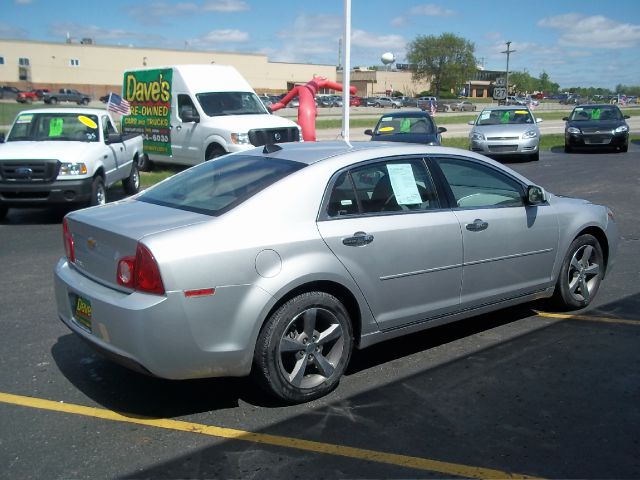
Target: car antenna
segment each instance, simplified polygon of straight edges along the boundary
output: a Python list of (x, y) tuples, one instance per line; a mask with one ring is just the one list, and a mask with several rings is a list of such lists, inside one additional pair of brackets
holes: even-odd
[(282, 150), (282, 147), (278, 145), (268, 143), (264, 145), (263, 153), (267, 154), (268, 153), (274, 153), (278, 151)]

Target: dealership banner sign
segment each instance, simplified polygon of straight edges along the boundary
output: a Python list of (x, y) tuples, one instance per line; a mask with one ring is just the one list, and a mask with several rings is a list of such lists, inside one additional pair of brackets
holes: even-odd
[(170, 127), (172, 79), (172, 69), (152, 69), (125, 72), (124, 76), (122, 97), (130, 103), (130, 115), (122, 117), (123, 133), (143, 134), (144, 150), (147, 154), (171, 155), (171, 132)]

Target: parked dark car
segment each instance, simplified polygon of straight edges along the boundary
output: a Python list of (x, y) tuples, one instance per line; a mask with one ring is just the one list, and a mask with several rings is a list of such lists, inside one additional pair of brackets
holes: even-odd
[(85, 94), (74, 89), (63, 88), (58, 90), (58, 92), (49, 92), (45, 93), (43, 97), (43, 101), (48, 104), (56, 104), (62, 102), (71, 102), (76, 103), (79, 105), (88, 105), (91, 99), (89, 95)]
[(566, 121), (564, 149), (566, 153), (576, 149), (595, 149), (612, 148), (624, 152), (628, 152), (629, 136), (629, 126), (625, 120), (631, 117), (623, 114), (617, 105), (605, 104), (586, 104), (576, 106), (568, 117), (562, 118)]
[(16, 99), (20, 92), (18, 88), (10, 86), (3, 86), (1, 87), (0, 88), (0, 99)]
[(445, 127), (437, 127), (434, 120), (428, 112), (416, 111), (408, 111), (406, 112), (392, 113), (381, 116), (374, 130), (368, 129), (363, 133), (372, 136), (371, 141), (384, 141), (418, 143), (432, 145), (441, 145), (441, 134), (447, 131)]

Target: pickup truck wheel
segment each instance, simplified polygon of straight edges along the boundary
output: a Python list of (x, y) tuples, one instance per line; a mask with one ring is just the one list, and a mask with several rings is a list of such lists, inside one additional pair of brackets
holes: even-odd
[(89, 99), (87, 98), (83, 98), (85, 99), (82, 99), (80, 103), (83, 105), (88, 105), (89, 103)]
[(53, 105), (57, 104), (58, 102), (57, 98), (53, 97), (54, 98), (50, 98), (49, 103)]
[(122, 180), (123, 190), (129, 195), (133, 195), (138, 193), (140, 185), (140, 178), (137, 161), (133, 161), (132, 166), (130, 174), (127, 178)]
[(149, 160), (149, 158), (147, 154), (142, 154), (137, 157), (137, 163), (139, 172), (140, 171), (148, 172), (152, 170), (153, 168), (153, 162)]
[(226, 154), (227, 153), (221, 146), (217, 145), (212, 145), (207, 148), (207, 150), (205, 156), (205, 161), (211, 160)]
[(103, 178), (99, 175), (94, 178), (92, 185), (91, 197), (89, 202), (89, 206), (102, 205), (106, 204), (106, 190)]

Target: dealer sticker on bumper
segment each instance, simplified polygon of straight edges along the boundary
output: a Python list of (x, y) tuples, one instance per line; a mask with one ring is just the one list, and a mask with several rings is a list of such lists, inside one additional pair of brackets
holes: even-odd
[(91, 304), (89, 300), (79, 296), (76, 297), (74, 318), (79, 325), (90, 331), (92, 330), (92, 309)]

